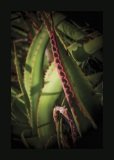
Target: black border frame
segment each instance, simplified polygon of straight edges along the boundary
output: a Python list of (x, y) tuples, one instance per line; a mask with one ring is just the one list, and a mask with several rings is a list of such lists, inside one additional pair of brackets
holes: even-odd
[[(113, 23), (113, 9), (111, 9), (112, 4), (110, 1), (110, 8), (109, 3), (105, 5), (105, 2), (98, 1), (83, 1), (79, 0), (79, 2), (69, 2), (68, 0), (64, 1), (46, 1), (41, 0), (41, 2), (37, 2), (25, 1), (21, 1), (16, 1), (8, 4), (8, 0), (5, 4), (1, 4), (1, 23), (0, 27), (2, 31), (0, 37), (1, 38), (0, 49), (2, 49), (0, 56), (1, 74), (1, 84), (0, 88), (1, 92), (1, 100), (2, 100), (0, 122), (2, 122), (0, 131), (2, 135), (1, 136), (1, 157), (5, 158), (20, 159), (26, 159), (30, 160), (40, 158), (59, 159), (68, 158), (72, 159), (74, 158), (79, 159), (83, 158), (94, 159), (101, 159), (112, 157), (113, 153), (113, 134), (114, 136), (113, 128), (113, 108), (114, 110), (113, 103), (113, 92), (113, 87), (112, 85), (114, 81), (113, 76), (113, 57), (111, 57), (113, 54), (112, 48), (113, 48), (113, 35), (114, 30)], [(13, 10), (43, 10), (41, 9), (48, 10), (63, 10), (89, 11), (103, 11), (103, 19), (104, 47), (104, 102), (104, 106), (103, 139), (103, 149), (81, 149), (61, 150), (39, 150), (11, 149), (10, 138), (10, 96), (11, 98), (10, 91), (10, 35), (10, 12)]]

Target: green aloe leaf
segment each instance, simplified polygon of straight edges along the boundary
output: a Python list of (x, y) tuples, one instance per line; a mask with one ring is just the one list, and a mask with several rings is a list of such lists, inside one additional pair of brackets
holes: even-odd
[(39, 139), (40, 138), (42, 144), (46, 144), (48, 142), (49, 138), (51, 139), (55, 133), (55, 129), (53, 119), (53, 109), (55, 105), (55, 103), (59, 97), (62, 90), (62, 88), (60, 80), (58, 76), (58, 74), (55, 67), (54, 68), (54, 63), (52, 63), (47, 72), (45, 76), (45, 84), (42, 90), (38, 105), (37, 118), (38, 124), (41, 125), (46, 123), (50, 123), (44, 127), (38, 128)]
[(21, 72), (19, 63), (18, 58), (16, 52), (15, 44), (14, 43), (14, 48), (15, 62), (16, 69), (18, 80), (20, 87), (21, 91), (23, 94), (25, 104), (26, 108), (25, 106), (26, 110), (26, 113), (28, 118), (29, 124), (30, 122), (30, 114), (29, 116), (30, 105), (26, 90), (24, 84), (22, 74)]
[[(78, 99), (80, 103), (80, 111), (84, 114), (85, 120), (85, 122), (88, 118), (89, 120), (95, 128), (96, 126), (92, 117), (94, 117), (95, 110), (99, 110), (99, 102), (91, 85), (84, 75), (79, 67), (72, 59), (67, 53), (63, 46), (62, 45), (58, 37), (57, 36), (57, 40), (59, 49), (60, 56), (66, 72), (71, 83), (74, 91), (77, 96)], [(77, 107), (75, 106), (76, 107), (76, 111), (77, 111)], [(81, 128), (81, 125), (80, 126)]]

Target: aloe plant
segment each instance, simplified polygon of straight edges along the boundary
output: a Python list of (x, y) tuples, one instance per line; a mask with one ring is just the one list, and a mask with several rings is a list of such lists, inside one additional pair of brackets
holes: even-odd
[[(100, 112), (103, 105), (101, 101), (102, 97), (102, 89), (98, 87), (102, 81), (102, 71), (95, 74), (89, 74), (87, 77), (83, 71), (82, 64), (86, 62), (90, 58), (98, 54), (95, 53), (101, 51), (102, 47), (102, 36), (99, 32), (91, 33), (90, 35), (86, 32), (80, 27), (72, 24), (66, 20), (64, 15), (59, 13), (53, 13), (51, 18), (49, 13), (41, 12), (41, 22), (36, 16), (31, 20), (35, 22), (35, 25), (29, 23), (28, 27), (34, 37), (31, 40), (31, 45), (27, 44), (27, 53), (25, 63), (20, 67), (19, 55), (18, 51), (20, 51), (16, 47), (17, 43), (13, 42), (14, 46), (13, 54), (15, 63), (14, 62), (17, 76), (17, 81), (20, 88), (18, 90), (12, 86), (11, 91), (12, 98), (11, 111), (11, 115), (12, 121), (11, 121), (13, 129), (13, 135), (17, 135), (27, 148), (48, 148), (54, 144), (58, 143), (58, 147), (65, 148), (69, 148), (73, 146), (74, 139), (79, 139), (92, 127), (96, 130), (99, 126), (97, 125), (97, 121), (96, 112)], [(54, 115), (61, 118), (56, 121), (54, 121), (53, 113), (56, 106), (60, 106), (60, 110), (64, 109), (65, 104), (67, 110), (66, 116), (61, 112)], [(47, 56), (51, 55), (51, 62), (49, 62), (45, 54), (48, 46), (48, 51)], [(66, 127), (69, 128), (69, 132), (67, 131), (69, 135), (65, 137), (63, 133), (66, 129)], [(23, 37), (24, 35), (27, 39), (27, 35), (22, 33), (19, 30), (18, 33)], [(40, 29), (36, 30), (37, 23), (40, 25)], [(71, 138), (71, 144), (70, 145), (68, 138)], [(77, 128), (75, 130), (76, 134), (73, 134), (74, 130), (73, 128)], [(20, 20), (17, 19), (16, 26)], [(68, 34), (71, 32), (76, 34)], [(20, 46), (20, 50), (23, 47), (24, 46)], [(51, 44), (51, 48), (49, 49), (50, 46), (49, 43)], [(24, 24), (27, 25), (28, 21)], [(70, 135), (70, 131), (72, 136), (72, 138)], [(29, 13), (29, 18), (31, 17)], [(33, 30), (35, 31), (33, 35)]]

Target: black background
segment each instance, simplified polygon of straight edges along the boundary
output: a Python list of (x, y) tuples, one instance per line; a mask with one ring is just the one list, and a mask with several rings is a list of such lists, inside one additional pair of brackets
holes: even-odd
[(64, 11), (63, 13), (70, 19), (74, 20), (77, 24), (85, 25), (84, 24), (84, 23), (88, 23), (91, 27), (97, 30), (102, 33), (103, 33), (103, 12), (101, 11)]
[[(114, 132), (113, 128), (114, 116), (113, 98), (114, 92), (113, 87), (114, 89), (113, 81), (114, 83), (113, 72), (113, 67), (114, 69), (113, 62), (113, 45), (114, 47), (113, 38), (114, 33), (113, 14), (114, 16), (113, 9), (113, 4), (108, 1), (88, 1), (90, 0), (82, 1), (73, 1), (69, 0), (65, 1), (42, 1), (34, 1), (17, 1), (13, 2), (4, 0), (0, 5), (1, 9), (0, 10), (0, 16), (1, 21), (0, 26), (0, 39), (0, 64), (1, 74), (0, 81), (1, 79), (0, 88), (1, 107), (0, 124), (0, 139), (1, 137), (0, 145), (1, 149), (0, 151), (1, 155), (1, 159), (25, 159), (29, 160), (38, 159), (76, 159), (80, 160), (85, 159), (109, 159), (113, 159), (114, 154), (113, 153)], [(38, 10), (39, 8), (55, 10), (55, 8), (61, 10), (65, 9), (66, 10), (77, 10), (77, 11), (81, 10), (91, 11), (89, 10), (98, 11), (103, 11), (103, 17), (104, 23), (103, 21), (104, 43), (104, 82), (104, 110), (103, 131), (103, 149), (88, 149), (70, 150), (56, 151), (52, 150), (48, 151), (40, 150), (21, 150), (11, 149), (10, 128), (10, 28), (10, 12), (13, 10), (24, 10), (28, 9), (29, 10), (34, 9)]]
[[(66, 15), (68, 20), (72, 20), (76, 22), (79, 25), (84, 26), (86, 22), (87, 23), (90, 25), (91, 29), (92, 28), (99, 31), (99, 32), (103, 33), (103, 12), (101, 11), (57, 11)], [(102, 138), (103, 140), (102, 130), (103, 124), (102, 120), (103, 116), (102, 115), (103, 109), (100, 113), (100, 115), (95, 115), (99, 117), (98, 121), (100, 122), (99, 125), (98, 130), (92, 130), (92, 129), (87, 132), (77, 143), (76, 149), (77, 148), (81, 148), (85, 149), (88, 148), (90, 149), (95, 148), (93, 149), (102, 148), (103, 146)], [(25, 148), (24, 144), (23, 144), (18, 141), (13, 141), (14, 136), (12, 136), (12, 148), (17, 148), (22, 149), (20, 148)], [(53, 149), (55, 148), (54, 146)], [(56, 147), (57, 149), (57, 146)]]

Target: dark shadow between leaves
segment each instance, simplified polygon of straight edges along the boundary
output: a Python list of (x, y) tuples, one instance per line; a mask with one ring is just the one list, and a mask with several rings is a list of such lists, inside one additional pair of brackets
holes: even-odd
[(31, 65), (25, 64), (25, 70), (29, 72), (30, 74), (32, 70), (30, 66)]

